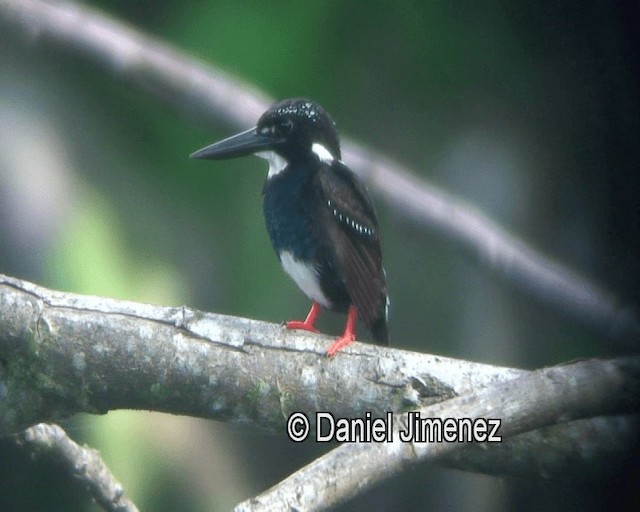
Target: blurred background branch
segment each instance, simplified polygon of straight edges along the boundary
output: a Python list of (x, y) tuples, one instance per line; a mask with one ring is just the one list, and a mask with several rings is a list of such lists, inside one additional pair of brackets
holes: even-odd
[[(603, 335), (636, 348), (640, 342), (640, 320), (636, 309), (622, 304), (613, 294), (563, 265), (548, 258), (496, 224), (474, 207), (434, 186), (416, 178), (414, 173), (369, 147), (363, 147), (347, 138), (344, 154), (345, 161), (401, 213), (412, 221), (441, 232), (471, 253), (490, 269), (513, 285), (595, 327)], [(158, 96), (180, 110), (205, 116), (212, 122), (223, 120), (238, 128), (253, 125), (272, 100), (251, 85), (200, 61), (194, 60), (156, 39), (147, 36), (108, 17), (103, 13), (72, 3), (50, 3), (39, 0), (2, 0), (0, 14), (5, 21), (21, 26), (29, 36), (40, 40), (68, 46), (106, 69)]]

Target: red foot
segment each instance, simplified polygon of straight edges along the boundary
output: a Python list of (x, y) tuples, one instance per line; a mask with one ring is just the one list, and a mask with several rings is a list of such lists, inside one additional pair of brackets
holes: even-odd
[(332, 358), (336, 353), (349, 345), (354, 341), (356, 337), (355, 334), (344, 334), (336, 339), (332, 344), (327, 350), (327, 355)]
[(313, 302), (310, 310), (305, 320), (303, 321), (290, 321), (285, 323), (285, 327), (288, 329), (304, 330), (317, 333), (319, 332), (314, 326), (318, 315), (320, 310), (320, 306), (317, 302)]
[(347, 320), (344, 332), (339, 338), (337, 338), (327, 350), (327, 356), (332, 357), (339, 351), (351, 344), (356, 339), (355, 329), (357, 318), (357, 310), (352, 304), (349, 308)]

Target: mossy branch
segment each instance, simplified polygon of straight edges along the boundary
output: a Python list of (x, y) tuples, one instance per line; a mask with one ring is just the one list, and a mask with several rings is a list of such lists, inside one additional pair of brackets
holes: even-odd
[[(330, 359), (324, 353), (331, 339), (321, 335), (289, 331), (280, 326), (254, 320), (206, 313), (183, 307), (163, 307), (49, 290), (14, 278), (0, 275), (0, 434), (11, 434), (36, 423), (58, 420), (80, 412), (101, 413), (116, 409), (144, 409), (196, 416), (245, 425), (275, 433), (284, 433), (287, 416), (300, 410), (312, 418), (316, 411), (330, 411), (337, 417), (363, 417), (368, 410), (375, 416), (421, 408), (529, 374), (524, 371), (357, 343)], [(577, 421), (526, 434), (512, 441), (482, 449), (467, 449), (441, 460), (445, 465), (493, 474), (570, 474), (572, 461), (597, 466), (600, 460), (623, 455), (633, 439), (634, 417), (612, 417)], [(544, 454), (545, 467), (534, 462)], [(579, 439), (597, 448), (588, 451)]]

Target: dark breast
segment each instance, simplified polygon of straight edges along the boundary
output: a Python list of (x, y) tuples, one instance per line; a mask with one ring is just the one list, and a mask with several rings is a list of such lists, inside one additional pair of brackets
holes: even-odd
[(347, 312), (350, 301), (342, 276), (338, 272), (332, 249), (326, 246), (330, 242), (322, 236), (325, 231), (319, 224), (327, 221), (326, 209), (322, 207), (322, 199), (314, 183), (312, 170), (303, 166), (298, 166), (292, 170), (288, 168), (277, 175), (266, 180), (263, 189), (263, 209), (266, 227), (276, 254), (286, 251), (290, 252), (295, 259), (313, 264), (318, 270), (320, 285), (325, 295), (331, 302), (331, 309), (342, 312)]
[(285, 250), (290, 251), (298, 259), (308, 260), (314, 256), (317, 244), (316, 235), (313, 231), (313, 205), (315, 201), (314, 194), (309, 173), (284, 170), (279, 174), (266, 180), (263, 189), (263, 210), (267, 229), (276, 253)]

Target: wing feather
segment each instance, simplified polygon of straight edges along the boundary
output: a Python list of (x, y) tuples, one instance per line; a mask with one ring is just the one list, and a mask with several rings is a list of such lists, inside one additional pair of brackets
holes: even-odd
[(338, 267), (348, 293), (360, 316), (379, 342), (386, 343), (386, 306), (387, 298), (385, 277), (383, 267), (377, 218), (371, 201), (365, 189), (354, 174), (341, 162), (335, 161), (324, 166), (317, 174), (318, 184), (324, 206), (323, 212), (329, 219), (324, 223)]

